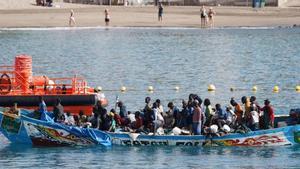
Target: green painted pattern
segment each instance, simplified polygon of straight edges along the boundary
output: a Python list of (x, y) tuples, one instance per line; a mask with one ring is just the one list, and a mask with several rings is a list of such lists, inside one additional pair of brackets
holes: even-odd
[(19, 131), (21, 127), (21, 123), (20, 119), (17, 119), (12, 117), (6, 116), (4, 115), (2, 118), (1, 124), (1, 128), (6, 131), (10, 133), (19, 133)]
[(300, 143), (300, 131), (296, 131), (298, 132), (294, 132), (294, 140), (296, 143)]

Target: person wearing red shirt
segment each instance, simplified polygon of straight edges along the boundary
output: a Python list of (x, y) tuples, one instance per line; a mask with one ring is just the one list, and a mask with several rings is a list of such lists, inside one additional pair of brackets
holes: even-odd
[(264, 123), (263, 127), (264, 129), (268, 129), (273, 128), (274, 124), (274, 110), (272, 106), (271, 107), (270, 102), (267, 98), (264, 102), (265, 106), (260, 110), (263, 111), (263, 115)]

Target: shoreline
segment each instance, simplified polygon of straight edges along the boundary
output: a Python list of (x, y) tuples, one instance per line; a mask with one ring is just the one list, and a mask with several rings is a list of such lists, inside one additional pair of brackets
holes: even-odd
[[(101, 26), (105, 27), (104, 16), (104, 9), (109, 8), (111, 18), (110, 27), (171, 27), (194, 28), (200, 28), (200, 6), (164, 6), (163, 22), (157, 22), (157, 8), (153, 6), (138, 7), (110, 6), (84, 5), (71, 4), (73, 5), (62, 8), (37, 7), (30, 9), (0, 9), (0, 28), (27, 28), (68, 27), (68, 21), (71, 9), (75, 10), (76, 27), (97, 27)], [(220, 7), (214, 7), (217, 14), (215, 17), (215, 28), (240, 27), (293, 27), (293, 25), (300, 26), (300, 8), (284, 8), (268, 7), (261, 9), (255, 9), (247, 7), (233, 7), (224, 6)]]
[(286, 26), (225, 26), (209, 28), (194, 27), (174, 26), (77, 26), (73, 27), (65, 26), (58, 26), (38, 27), (40, 26), (32, 27), (0, 27), (0, 31), (6, 31), (17, 30), (15, 31), (22, 30), (54, 30), (52, 31), (59, 30), (94, 30), (100, 29), (98, 30), (105, 29), (163, 29), (170, 30), (174, 29), (174, 30), (178, 29), (182, 29), (182, 30), (186, 29), (195, 30), (216, 30), (237, 29), (243, 29), (252, 30), (250, 29), (257, 30), (280, 29), (299, 29), (300, 25), (288, 25)]

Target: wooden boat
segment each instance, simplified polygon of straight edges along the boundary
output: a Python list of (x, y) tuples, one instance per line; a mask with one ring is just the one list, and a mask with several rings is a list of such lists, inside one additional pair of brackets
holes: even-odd
[(34, 119), (29, 117), (31, 116), (29, 111), (21, 109), (21, 117), (14, 114), (6, 113), (0, 110), (0, 130), (3, 134), (10, 142), (20, 144), (28, 144), (36, 146), (83, 146), (96, 145), (111, 146), (111, 141), (110, 136), (106, 133), (99, 130), (88, 128), (82, 128), (71, 126), (64, 125), (62, 124)]
[(217, 136), (209, 138), (205, 136), (201, 135), (146, 135), (135, 133), (109, 133), (112, 139), (112, 144), (118, 145), (137, 146), (271, 146), (294, 145), (300, 143), (300, 125), (296, 125), (294, 126), (289, 126), (271, 129), (250, 132), (243, 134), (237, 133), (233, 133), (218, 137)]
[(43, 146), (54, 146), (77, 145), (94, 145), (98, 144), (109, 145), (144, 146), (273, 146), (294, 145), (300, 143), (300, 125), (281, 127), (272, 129), (255, 131), (242, 134), (238, 133), (233, 133), (218, 137), (217, 136), (209, 138), (202, 135), (148, 135), (136, 133), (118, 132), (112, 133), (110, 132), (106, 133), (96, 129), (83, 129), (76, 127), (66, 126), (59, 124), (37, 120), (30, 117), (30, 112), (26, 110), (22, 109), (21, 117), (15, 116), (17, 115), (7, 114), (0, 110), (0, 130), (7, 139), (14, 143), (29, 144)]
[(42, 95), (46, 104), (52, 106), (48, 107), (48, 111), (52, 111), (52, 107), (56, 101), (58, 97), (64, 106), (65, 112), (69, 112), (73, 114), (79, 114), (80, 111), (87, 115), (91, 115), (93, 107), (97, 101), (101, 100), (103, 104), (107, 104), (107, 100), (106, 100), (104, 95), (100, 93), (94, 92), (94, 89), (89, 87), (86, 82), (83, 78), (76, 75), (71, 78), (50, 78), (46, 76), (33, 76), (32, 71), (32, 60), (31, 56), (25, 55), (20, 55), (15, 57), (15, 62), (14, 66), (0, 66), (0, 106), (5, 107), (10, 107), (17, 103), (19, 108), (32, 109), (36, 109), (38, 105), (39, 101), (38, 97)]

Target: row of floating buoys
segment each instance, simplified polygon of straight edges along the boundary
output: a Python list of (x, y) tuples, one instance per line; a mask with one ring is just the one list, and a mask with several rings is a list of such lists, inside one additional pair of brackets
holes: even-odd
[[(207, 89), (209, 92), (213, 92), (217, 90), (216, 89), (215, 85), (211, 84), (209, 84)], [(276, 93), (278, 93), (280, 90), (279, 86), (277, 85), (276, 84), (273, 88), (273, 92)], [(154, 91), (154, 87), (152, 86), (148, 86), (147, 90), (148, 92), (152, 92)], [(124, 86), (123, 85), (120, 89), (121, 92), (126, 92), (128, 89)], [(259, 88), (255, 85), (254, 85), (251, 90), (254, 92), (256, 92), (258, 89)], [(300, 85), (297, 85), (295, 88), (296, 91), (299, 92), (300, 92)], [(179, 91), (180, 89), (180, 87), (179, 86), (175, 86), (173, 89), (176, 91)], [(102, 87), (100, 86), (99, 86), (94, 90), (101, 91), (102, 91)], [(231, 86), (230, 91), (234, 91), (236, 90), (233, 86), (232, 88)]]

